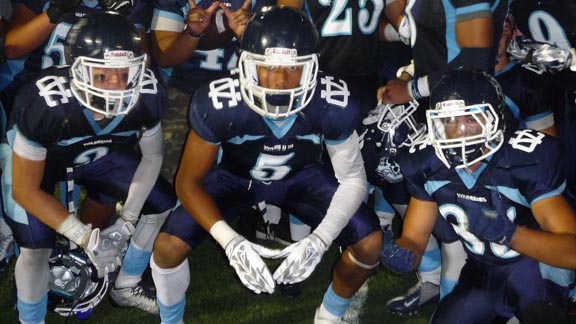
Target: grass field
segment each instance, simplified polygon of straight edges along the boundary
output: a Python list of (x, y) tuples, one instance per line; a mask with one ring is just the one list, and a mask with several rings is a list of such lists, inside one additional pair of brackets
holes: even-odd
[[(323, 294), (330, 281), (331, 265), (338, 256), (338, 249), (333, 246), (324, 257), (322, 263), (305, 283), (303, 295), (293, 300), (285, 298), (277, 291), (272, 295), (256, 295), (249, 292), (236, 278), (233, 269), (227, 265), (226, 259), (215, 245), (207, 241), (189, 256), (191, 272), (191, 283), (188, 289), (185, 319), (186, 323), (211, 324), (231, 323), (246, 324), (262, 324), (266, 323), (287, 324), (312, 323), (315, 310), (321, 302)], [(418, 315), (410, 316), (396, 316), (387, 311), (385, 305), (387, 300), (403, 292), (416, 282), (415, 276), (399, 276), (381, 268), (369, 281), (367, 300), (363, 308), (359, 323), (422, 323), (426, 323), (433, 309), (432, 305), (423, 307)], [(159, 318), (135, 309), (115, 308), (106, 297), (96, 308), (92, 316), (84, 321), (73, 318), (65, 318), (50, 312), (46, 319), (46, 324), (71, 323), (140, 324), (159, 323)], [(0, 273), (0, 323), (5, 324), (18, 323), (17, 314), (15, 310), (14, 259), (8, 269)], [(268, 264), (274, 269), (279, 263), (275, 261)]]

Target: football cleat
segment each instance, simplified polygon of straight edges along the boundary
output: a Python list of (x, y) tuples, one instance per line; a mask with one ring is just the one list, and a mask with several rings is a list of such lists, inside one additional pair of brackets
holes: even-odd
[(123, 307), (135, 307), (152, 314), (158, 314), (159, 312), (158, 307), (156, 303), (156, 299), (155, 295), (148, 291), (140, 285), (136, 285), (138, 286), (123, 288), (118, 288), (112, 287), (110, 291), (110, 296), (113, 302), (117, 305)]
[(273, 224), (266, 222), (261, 222), (257, 224), (256, 231), (256, 239), (267, 241), (273, 241), (283, 245), (288, 246), (295, 242), (291, 239), (290, 228), (290, 224), (281, 220), (279, 224)]
[(299, 283), (289, 284), (279, 284), (278, 286), (280, 290), (281, 295), (289, 299), (295, 299), (299, 297), (302, 293), (303, 289), (303, 284), (304, 283), (300, 282)]
[(393, 313), (400, 315), (412, 315), (418, 313), (418, 308), (427, 304), (439, 301), (440, 290), (438, 285), (427, 282), (418, 281), (417, 284), (407, 290), (406, 294), (392, 299), (387, 302), (387, 308)]

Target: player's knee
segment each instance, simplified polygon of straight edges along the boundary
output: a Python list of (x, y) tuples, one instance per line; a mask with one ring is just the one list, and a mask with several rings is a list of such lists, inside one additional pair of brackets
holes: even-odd
[(189, 245), (177, 237), (166, 233), (159, 233), (154, 243), (153, 254), (154, 262), (160, 267), (166, 269), (175, 267), (182, 263), (188, 253), (191, 249)]
[(375, 231), (370, 234), (352, 246), (351, 247), (352, 252), (355, 258), (367, 264), (371, 264), (377, 261), (380, 252), (382, 248), (382, 235), (381, 231)]

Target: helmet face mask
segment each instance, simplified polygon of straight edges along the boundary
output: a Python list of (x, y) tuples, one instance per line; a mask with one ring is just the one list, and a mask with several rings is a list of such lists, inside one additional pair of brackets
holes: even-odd
[(81, 104), (93, 111), (108, 118), (129, 113), (138, 101), (146, 67), (146, 55), (142, 52), (140, 35), (132, 22), (125, 16), (110, 12), (91, 14), (79, 19), (72, 27), (67, 36), (65, 50), (67, 61), (71, 63), (71, 91)]
[(388, 104), (383, 106), (380, 118), (377, 124), (378, 129), (383, 133), (388, 135), (388, 145), (392, 148), (398, 148), (411, 146), (419, 140), (425, 134), (426, 130), (425, 124), (417, 123), (413, 115), (419, 105), (417, 101), (413, 100), (405, 104), (392, 105)]
[(301, 12), (287, 7), (277, 6), (263, 8), (251, 18), (246, 27), (241, 44), (241, 54), (239, 60), (239, 79), (242, 98), (251, 109), (262, 116), (273, 119), (282, 119), (298, 113), (310, 103), (316, 86), (316, 79), (318, 71), (318, 54), (317, 49), (318, 37), (316, 29), (310, 20)]
[[(316, 77), (318, 70), (318, 66), (317, 55), (296, 56), (272, 54), (269, 56), (256, 54), (248, 52), (243, 52), (239, 61), (240, 67), (240, 74), (241, 92), (244, 99), (248, 106), (256, 112), (265, 117), (276, 119), (285, 118), (296, 113), (305, 108), (312, 98), (312, 95), (316, 86)], [(278, 69), (282, 69), (290, 71), (301, 71), (298, 84), (284, 89), (276, 89), (269, 85), (265, 84), (264, 80), (260, 80), (259, 71), (263, 69), (273, 73)]]
[[(86, 107), (108, 118), (115, 116), (126, 114), (133, 108), (139, 97), (143, 79), (146, 61), (146, 56), (142, 55), (134, 58), (131, 51), (126, 53), (118, 53), (117, 55), (122, 54), (121, 58), (111, 59), (98, 59), (80, 56), (74, 62), (71, 69), (73, 81), (72, 91), (76, 98)], [(115, 87), (104, 86), (108, 78), (115, 79)]]
[(452, 164), (456, 169), (463, 168), (468, 168), (495, 153), (501, 146), (503, 142), (503, 133), (499, 125), (502, 121), (490, 103), (466, 106), (463, 100), (450, 100), (436, 104), (436, 109), (426, 111), (429, 137), (435, 148), (437, 155), (448, 167)]
[(504, 113), (504, 95), (500, 86), (494, 77), (480, 70), (474, 70), (459, 68), (445, 73), (430, 92), (430, 109), (426, 111), (428, 130), (428, 136), (438, 158), (449, 168), (475, 170), (479, 163), (487, 159), (499, 150), (503, 143), (505, 126)]

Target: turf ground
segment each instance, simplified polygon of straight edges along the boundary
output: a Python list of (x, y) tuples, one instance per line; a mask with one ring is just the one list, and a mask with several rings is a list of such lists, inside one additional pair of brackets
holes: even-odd
[[(211, 324), (231, 323), (244, 324), (262, 324), (266, 323), (287, 324), (312, 323), (315, 309), (321, 302), (323, 294), (330, 281), (330, 273), (331, 265), (338, 256), (338, 249), (333, 246), (324, 257), (322, 262), (309, 279), (305, 282), (303, 294), (294, 300), (284, 297), (277, 291), (272, 295), (254, 295), (236, 279), (233, 269), (228, 265), (224, 256), (212, 242), (207, 241), (189, 256), (191, 275), (191, 282), (187, 292), (187, 300), (185, 317), (186, 323)], [(362, 308), (359, 320), (348, 322), (352, 323), (398, 323), (425, 324), (433, 309), (432, 305), (424, 306), (418, 315), (410, 316), (397, 316), (387, 311), (385, 307), (386, 301), (402, 292), (415, 283), (415, 276), (399, 276), (381, 268), (369, 281), (366, 302)], [(72, 323), (137, 324), (159, 323), (159, 318), (136, 309), (119, 308), (112, 305), (107, 296), (97, 307), (89, 319), (83, 321), (72, 317), (67, 319), (49, 311), (46, 324)], [(18, 323), (15, 309), (14, 259), (8, 269), (0, 273), (0, 323), (5, 324)], [(274, 269), (279, 263), (275, 261), (268, 264)]]

